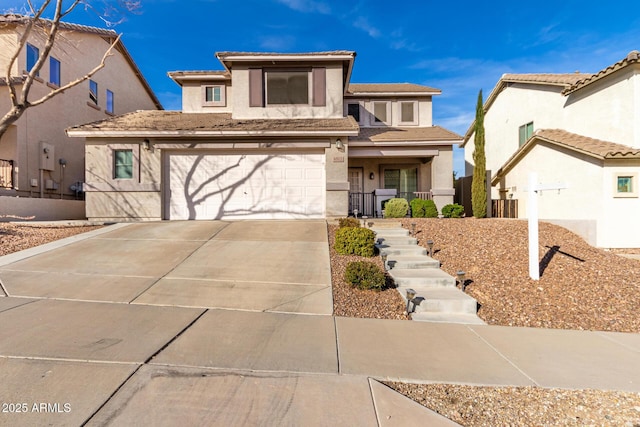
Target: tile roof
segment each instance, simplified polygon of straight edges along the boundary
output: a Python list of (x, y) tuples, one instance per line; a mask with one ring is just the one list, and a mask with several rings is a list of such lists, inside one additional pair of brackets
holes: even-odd
[(442, 90), (422, 85), (407, 83), (354, 83), (349, 85), (347, 93), (349, 94), (368, 93), (420, 93), (432, 93), (434, 92), (441, 93)]
[(277, 134), (278, 132), (303, 134), (305, 132), (323, 133), (344, 132), (348, 134), (357, 132), (359, 128), (353, 117), (326, 119), (233, 119), (229, 113), (184, 113), (176, 111), (157, 111), (151, 110), (130, 113), (104, 120), (68, 128), (68, 132), (107, 133), (150, 135), (156, 133), (160, 135), (183, 136), (220, 136), (224, 134), (231, 135), (239, 133), (262, 133)]
[(460, 143), (462, 140), (462, 136), (438, 126), (432, 126), (430, 127), (373, 127), (361, 128), (358, 136), (349, 138), (349, 140), (357, 142), (361, 141), (374, 143), (415, 141), (438, 142), (444, 141), (454, 143)]
[[(12, 75), (11, 79), (13, 84), (18, 85), (23, 83), (25, 79), (26, 78), (22, 76), (18, 76), (14, 77)], [(0, 77), (0, 86), (6, 86), (7, 84), (7, 82), (6, 77)]]
[(286, 56), (284, 57), (293, 56), (330, 56), (337, 55), (335, 56), (351, 55), (355, 56), (356, 53), (354, 51), (342, 50), (337, 50), (333, 51), (304, 52), (295, 53), (273, 52), (254, 52), (232, 51), (226, 51), (216, 52), (216, 56), (219, 58), (231, 56)]
[(640, 51), (634, 50), (629, 53), (625, 58), (609, 66), (595, 74), (588, 76), (581, 80), (574, 83), (563, 91), (563, 95), (567, 95), (583, 87), (600, 79), (634, 63), (640, 63)]
[[(117, 37), (118, 33), (116, 31), (89, 26), (65, 22), (61, 20), (59, 28), (65, 30), (76, 31), (95, 34), (108, 37)], [(8, 23), (23, 24), (32, 18), (25, 15), (8, 13), (0, 15), (0, 23)], [(50, 24), (52, 21), (48, 19), (40, 19), (40, 21)]]
[(596, 139), (576, 134), (559, 129), (542, 129), (535, 132), (533, 137), (536, 137), (565, 146), (565, 147), (583, 152), (602, 159), (627, 158), (640, 158), (640, 149), (635, 148), (621, 144)]
[(509, 82), (515, 82), (530, 83), (534, 84), (539, 83), (567, 86), (574, 84), (582, 79), (589, 77), (591, 74), (575, 72), (577, 73), (551, 74), (552, 73), (529, 74), (504, 74), (501, 79), (502, 81)]

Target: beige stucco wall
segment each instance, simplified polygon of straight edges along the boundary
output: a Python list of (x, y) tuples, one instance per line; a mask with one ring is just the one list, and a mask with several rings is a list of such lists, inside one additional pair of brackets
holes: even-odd
[[(233, 118), (239, 119), (260, 118), (336, 118), (343, 117), (343, 70), (341, 62), (334, 64), (323, 64), (326, 68), (326, 106), (316, 107), (309, 105), (282, 105), (259, 107), (249, 107), (249, 73), (247, 65), (234, 64), (232, 75), (233, 89), (231, 99), (233, 111)], [(311, 87), (311, 71), (309, 83)]]
[(186, 113), (232, 113), (232, 86), (229, 84), (225, 85), (225, 106), (208, 106), (204, 105), (203, 86), (219, 85), (223, 85), (224, 83), (217, 80), (216, 81), (204, 82), (183, 82), (182, 87), (182, 111)]
[[(86, 219), (85, 210), (85, 202), (78, 200), (42, 199), (36, 198), (16, 197), (0, 196), (0, 221), (18, 221), (22, 219), (26, 220), (41, 221), (68, 220), (81, 220)], [(10, 215), (10, 217), (2, 218), (5, 215)]]
[[(379, 127), (382, 125), (375, 123), (374, 114), (373, 113), (374, 109), (373, 102), (388, 102), (391, 104), (389, 109), (390, 119), (385, 126), (402, 127), (415, 127), (419, 126), (423, 127), (432, 126), (432, 96), (428, 97), (414, 98), (383, 98), (353, 97), (345, 98), (343, 108), (343, 114), (346, 116), (348, 112), (348, 104), (358, 103), (360, 106), (360, 120), (359, 125), (362, 127)], [(401, 114), (401, 102), (417, 102), (415, 113), (416, 123), (410, 124), (400, 122)]]
[(543, 184), (564, 183), (568, 188), (560, 190), (544, 190), (538, 196), (539, 219), (546, 221), (553, 222), (566, 227), (582, 236), (589, 243), (599, 247), (611, 248), (622, 247), (640, 247), (640, 230), (639, 226), (640, 210), (640, 201), (639, 197), (625, 198), (614, 197), (615, 173), (640, 173), (640, 162), (612, 163), (605, 165), (603, 161), (563, 149), (554, 149), (538, 143), (506, 176), (498, 187), (508, 189), (507, 194), (513, 194), (513, 198), (518, 200), (518, 213), (520, 218), (528, 218), (529, 213), (527, 207), (529, 172), (537, 172), (539, 182)]
[[(68, 188), (77, 181), (84, 181), (84, 138), (67, 138), (64, 128), (111, 117), (105, 112), (107, 88), (114, 93), (114, 105), (115, 115), (142, 109), (155, 109), (154, 104), (141, 82), (135, 75), (122, 54), (115, 51), (106, 61), (106, 66), (91, 78), (98, 83), (98, 108), (89, 106), (89, 83), (85, 81), (39, 106), (28, 109), (16, 123), (16, 153), (13, 159), (16, 163), (18, 194), (24, 196), (39, 196), (43, 185), (40, 181), (40, 143), (44, 142), (53, 146), (54, 170), (43, 172), (43, 180), (53, 180), (59, 185), (59, 190), (43, 190), (44, 197), (59, 197), (60, 189), (69, 197), (76, 195)], [(110, 43), (96, 35), (64, 31), (60, 35), (50, 54), (61, 62), (61, 81), (62, 85), (83, 75), (99, 63)], [(30, 99), (36, 99), (48, 93), (52, 89), (49, 85), (49, 59), (40, 71), (40, 79), (34, 82)], [(0, 88), (0, 111), (5, 111), (10, 107), (6, 88)], [(18, 70), (22, 71), (26, 66), (26, 52), (20, 53)], [(30, 42), (42, 50), (44, 41), (35, 35)], [(61, 157), (67, 161), (64, 171), (59, 164)], [(31, 187), (31, 179), (36, 179), (38, 186)], [(1, 46), (0, 51), (4, 51), (5, 46)]]

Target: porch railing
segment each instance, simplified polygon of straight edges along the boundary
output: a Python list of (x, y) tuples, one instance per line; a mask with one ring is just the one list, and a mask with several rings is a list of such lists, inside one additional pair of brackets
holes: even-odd
[(13, 179), (14, 175), (14, 161), (10, 160), (0, 159), (0, 188), (11, 189), (15, 188)]
[[(349, 215), (353, 215), (355, 208), (358, 212), (358, 216), (364, 216), (373, 217), (377, 216), (376, 207), (376, 201), (374, 192), (369, 193), (355, 192), (349, 192)], [(425, 200), (432, 200), (432, 195), (430, 191), (427, 192), (404, 192), (398, 193), (397, 197), (404, 198), (409, 202), (414, 199), (417, 198)]]

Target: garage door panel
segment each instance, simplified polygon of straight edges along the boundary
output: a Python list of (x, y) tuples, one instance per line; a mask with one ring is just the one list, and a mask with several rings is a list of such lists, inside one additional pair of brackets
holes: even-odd
[(170, 154), (168, 159), (169, 189), (169, 207), (168, 211), (170, 219), (200, 219), (271, 218), (275, 219), (309, 217), (315, 218), (324, 217), (325, 199), (325, 170), (323, 153), (287, 154), (270, 155), (247, 152), (240, 154)]

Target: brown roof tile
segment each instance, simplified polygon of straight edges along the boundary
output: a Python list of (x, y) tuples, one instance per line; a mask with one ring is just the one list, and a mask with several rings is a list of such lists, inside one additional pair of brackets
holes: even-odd
[(435, 92), (440, 93), (442, 90), (422, 85), (407, 83), (354, 83), (349, 85), (348, 90), (348, 94), (369, 93), (379, 93), (383, 94), (390, 93), (431, 93)]
[[(115, 37), (119, 34), (116, 31), (89, 26), (77, 24), (61, 21), (59, 28), (64, 30), (68, 30), (89, 33), (95, 34), (108, 37)], [(24, 15), (8, 13), (0, 15), (0, 23), (17, 24), (23, 24), (32, 18)], [(40, 21), (49, 25), (52, 21), (48, 19), (40, 19)]]
[(640, 62), (640, 52), (633, 50), (625, 58), (611, 65), (595, 74), (588, 76), (581, 80), (574, 83), (563, 91), (563, 95), (567, 95), (587, 85), (596, 81), (621, 69), (632, 64)]
[(508, 82), (537, 83), (541, 83), (568, 86), (592, 75), (591, 74), (575, 72), (577, 73), (553, 74), (549, 73), (531, 74), (504, 74), (501, 80)]
[(254, 52), (232, 51), (226, 51), (216, 52), (216, 55), (218, 58), (222, 58), (230, 56), (312, 56), (351, 55), (355, 56), (355, 51), (339, 50), (335, 51), (329, 51), (307, 52), (294, 53), (274, 52)]
[(571, 149), (579, 150), (604, 159), (640, 157), (640, 149), (635, 148), (621, 144), (596, 139), (576, 134), (559, 129), (542, 129), (535, 132), (534, 137), (538, 137), (567, 147)]
[(381, 142), (425, 141), (443, 141), (457, 143), (462, 142), (462, 136), (438, 126), (432, 126), (430, 127), (375, 127), (361, 128), (358, 137), (350, 137), (350, 141)]
[(112, 118), (69, 128), (70, 133), (75, 131), (100, 133), (119, 132), (130, 132), (133, 136), (137, 133), (151, 133), (156, 132), (160, 134), (166, 133), (178, 136), (187, 132), (192, 135), (211, 133), (219, 134), (238, 132), (265, 132), (269, 133), (286, 132), (344, 132), (348, 133), (357, 132), (359, 128), (353, 117), (329, 119), (232, 119), (229, 113), (185, 113), (174, 111), (137, 111)]

